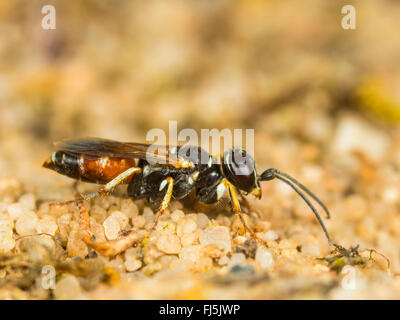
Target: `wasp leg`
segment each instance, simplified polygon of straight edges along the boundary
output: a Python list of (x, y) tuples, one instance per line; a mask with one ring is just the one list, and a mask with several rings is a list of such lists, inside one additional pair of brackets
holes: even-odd
[(151, 231), (155, 230), (156, 227), (158, 223), (160, 216), (165, 213), (165, 211), (168, 207), (171, 200), (173, 189), (173, 185), (174, 181), (172, 177), (168, 177), (161, 183), (159, 191), (160, 191), (165, 188), (166, 184), (168, 187), (165, 195), (161, 203), (161, 205), (157, 213), (156, 214), (155, 220), (152, 228)]
[(234, 186), (226, 179), (224, 179), (220, 182), (226, 187), (228, 187), (233, 206), (233, 208), (235, 212), (239, 217), (245, 229), (245, 230), (249, 231), (252, 236), (258, 241), (264, 244), (264, 240), (263, 240), (257, 236), (254, 232), (247, 224), (243, 216), (244, 213), (241, 210), (241, 209), (237, 193)]
[(88, 212), (81, 201), (77, 203), (79, 210), (80, 214), (79, 221), (81, 236), (81, 238), (88, 246), (96, 251), (100, 254), (104, 256), (114, 256), (122, 252), (131, 247), (135, 244), (141, 241), (143, 239), (135, 231), (131, 231), (125, 236), (119, 239), (113, 240), (112, 241), (98, 242), (93, 241), (92, 237), (90, 233), (90, 220)]
[(51, 205), (66, 205), (72, 203), (76, 203), (85, 200), (89, 200), (98, 196), (103, 195), (109, 194), (115, 187), (121, 183), (130, 176), (138, 173), (141, 172), (141, 168), (133, 167), (131, 167), (106, 184), (104, 187), (97, 191), (92, 193), (87, 194), (73, 200), (66, 201), (56, 202), (51, 203)]

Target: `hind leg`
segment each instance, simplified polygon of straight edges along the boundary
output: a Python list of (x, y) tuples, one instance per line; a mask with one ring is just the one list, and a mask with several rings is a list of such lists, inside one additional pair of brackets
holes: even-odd
[(118, 185), (122, 183), (124, 180), (133, 175), (141, 172), (141, 168), (135, 167), (131, 167), (106, 184), (104, 187), (97, 191), (89, 194), (84, 195), (79, 198), (72, 200), (51, 203), (51, 205), (66, 205), (72, 203), (77, 203), (84, 200), (89, 200), (101, 195), (105, 195), (111, 193), (114, 188)]

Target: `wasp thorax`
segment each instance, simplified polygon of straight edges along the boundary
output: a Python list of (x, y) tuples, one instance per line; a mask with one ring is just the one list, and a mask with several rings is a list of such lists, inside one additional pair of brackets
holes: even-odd
[(227, 179), (233, 183), (237, 187), (242, 190), (247, 192), (251, 192), (258, 185), (256, 175), (254, 159), (243, 149), (232, 149), (225, 151), (223, 158), (223, 165), (222, 163), (223, 172)]

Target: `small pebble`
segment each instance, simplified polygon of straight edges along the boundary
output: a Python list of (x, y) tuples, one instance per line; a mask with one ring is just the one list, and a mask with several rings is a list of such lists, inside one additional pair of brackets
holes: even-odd
[(171, 211), (182, 210), (184, 208), (183, 204), (179, 201), (172, 201), (169, 206), (169, 207)]
[(216, 220), (219, 225), (223, 226), (230, 227), (231, 223), (230, 218), (223, 214), (220, 214), (218, 215)]
[(126, 260), (127, 259), (137, 258), (138, 252), (138, 248), (132, 247), (128, 249), (127, 249), (124, 254)]
[(107, 239), (110, 240), (114, 240), (118, 238), (121, 230), (121, 228), (120, 224), (118, 220), (111, 216), (109, 216), (103, 223), (104, 231)]
[(12, 219), (6, 214), (1, 214), (0, 217), (0, 227), (5, 227), (12, 230), (14, 227), (14, 223)]
[(264, 236), (264, 240), (267, 241), (274, 241), (278, 239), (279, 237), (279, 236), (275, 231), (271, 230), (270, 230), (266, 232)]
[(141, 268), (142, 264), (142, 262), (140, 260), (136, 259), (128, 259), (130, 260), (126, 260), (124, 264), (125, 264), (125, 267), (128, 272), (133, 272)]
[(201, 246), (197, 245), (193, 246), (191, 246), (183, 248), (179, 254), (179, 258), (183, 261), (190, 264), (193, 264), (200, 259), (201, 255)]
[(400, 235), (400, 217), (396, 216), (392, 217), (391, 217), (389, 222), (389, 226), (391, 233), (396, 236)]
[(34, 241), (42, 246), (47, 248), (49, 251), (50, 252), (54, 252), (55, 250), (55, 244), (54, 239), (46, 235), (41, 235), (33, 238), (32, 237), (32, 241)]
[(177, 256), (173, 255), (164, 255), (160, 257), (159, 261), (162, 266), (167, 269), (174, 269), (176, 266), (177, 268), (179, 263), (179, 259)]
[(57, 218), (57, 223), (60, 224), (69, 225), (71, 221), (72, 216), (70, 215), (72, 214), (65, 214)]
[(280, 250), (281, 249), (296, 249), (296, 248), (298, 245), (297, 241), (296, 241), (292, 239), (282, 239), (279, 243)]
[(33, 194), (29, 193), (28, 193), (21, 196), (18, 201), (22, 206), (29, 210), (32, 210), (36, 209), (36, 198)]
[(95, 202), (99, 205), (107, 210), (111, 208), (113, 206), (118, 205), (119, 207), (120, 200), (121, 199), (112, 195), (110, 195), (108, 196), (103, 198), (99, 198), (95, 199)]
[(37, 216), (33, 211), (30, 211), (20, 216), (16, 222), (15, 227), (16, 230), (18, 234), (22, 236), (27, 235), (31, 235), (36, 233), (36, 225), (38, 221), (38, 217)]
[(19, 195), (22, 191), (22, 186), (21, 182), (16, 179), (12, 178), (6, 178), (0, 180), (0, 196), (4, 197), (4, 196), (8, 195), (15, 196)]
[(142, 214), (145, 219), (146, 219), (146, 223), (150, 223), (153, 222), (154, 216), (154, 212), (150, 209), (152, 208), (146, 207), (143, 210), (143, 214)]
[(0, 201), (0, 214), (7, 213), (8, 215), (8, 209), (7, 211), (9, 204), (3, 201)]
[(339, 156), (346, 154), (350, 154), (355, 151), (363, 153), (370, 159), (374, 161), (379, 161), (383, 159), (390, 147), (390, 142), (389, 137), (384, 131), (380, 130), (366, 121), (352, 116), (348, 116), (341, 119), (338, 124), (331, 146), (332, 150)]
[(54, 291), (54, 295), (56, 299), (63, 300), (69, 300), (82, 299), (82, 291), (78, 280), (75, 276), (66, 274), (62, 276), (61, 280), (58, 281), (56, 285), (56, 289)]
[(254, 231), (259, 232), (263, 232), (268, 231), (271, 227), (271, 222), (267, 221), (256, 221), (254, 225)]
[(322, 254), (320, 246), (316, 243), (315, 242), (311, 242), (303, 245), (302, 245), (301, 249), (301, 253), (309, 256), (316, 257), (321, 257)]
[[(62, 206), (55, 205), (57, 206), (50, 206), (49, 203), (45, 203), (41, 205), (38, 212), (41, 215), (49, 214), (55, 217), (58, 217), (64, 214), (67, 214), (72, 211), (71, 210), (68, 206), (60, 205)], [(74, 208), (77, 212), (78, 211), (76, 207)]]
[(377, 230), (376, 221), (371, 217), (366, 217), (361, 221), (357, 224), (356, 229), (357, 234), (361, 237), (368, 241), (373, 241), (376, 236), (377, 236), (376, 231)]
[(229, 262), (229, 267), (232, 267), (236, 265), (240, 265), (245, 263), (246, 258), (244, 254), (242, 253), (236, 253), (234, 254), (233, 254)]
[(344, 201), (344, 210), (347, 218), (351, 219), (349, 220), (357, 221), (363, 218), (368, 210), (368, 204), (365, 200), (364, 198), (359, 195), (352, 195), (347, 197)]
[(230, 261), (230, 259), (225, 255), (218, 260), (218, 264), (221, 266), (227, 265)]
[(129, 272), (133, 272), (141, 268), (142, 264), (142, 262), (141, 261), (137, 259), (137, 248), (129, 248), (125, 253), (125, 262), (124, 262), (126, 270)]
[(288, 258), (294, 261), (297, 257), (299, 253), (297, 249), (292, 248), (290, 249), (281, 249), (281, 256), (287, 258)]
[(146, 219), (141, 215), (137, 215), (139, 216), (132, 217), (132, 224), (134, 228), (142, 228), (144, 227), (146, 223)]
[(197, 216), (197, 224), (199, 228), (203, 229), (209, 226), (210, 222), (210, 220), (207, 215), (206, 215), (203, 213), (198, 213)]
[(114, 269), (119, 273), (125, 272), (125, 267), (126, 269), (124, 262), (120, 256), (117, 256), (116, 258), (109, 261), (106, 265), (106, 266)]
[(125, 229), (129, 224), (129, 219), (125, 214), (120, 211), (113, 211), (110, 216), (117, 220), (119, 222), (120, 226), (121, 229)]
[(29, 211), (29, 210), (25, 208), (22, 204), (18, 203), (14, 203), (14, 204), (9, 205), (7, 209), (8, 211), (9, 216), (15, 221), (16, 220), (21, 216), (27, 212)]
[(181, 243), (183, 247), (189, 246), (194, 244), (198, 238), (199, 234), (198, 232), (193, 232), (191, 233), (185, 234), (182, 236), (181, 237)]
[(191, 219), (197, 223), (197, 213), (189, 213), (184, 215), (186, 216), (184, 217)]
[(94, 219), (95, 218), (90, 217), (90, 231), (97, 242), (103, 242), (107, 240), (105, 234), (103, 226)]
[(163, 253), (159, 251), (156, 245), (152, 243), (149, 243), (143, 247), (143, 260), (145, 264), (153, 264), (159, 257), (163, 255)]
[(70, 231), (71, 227), (70, 228), (71, 214), (65, 214), (63, 215), (62, 215), (57, 218), (57, 222), (59, 230), (59, 234), (61, 241), (65, 242), (64, 243), (68, 241), (68, 235)]
[(37, 213), (39, 217), (49, 214), (51, 209), (49, 203), (45, 202), (40, 204), (38, 209), (37, 212)]
[(390, 204), (394, 204), (398, 201), (399, 197), (399, 192), (398, 188), (394, 186), (390, 186), (383, 189), (382, 194), (382, 199), (385, 203)]
[(197, 226), (196, 222), (191, 219), (185, 218), (187, 219), (182, 219), (178, 221), (177, 226), (177, 234), (180, 238), (181, 237), (185, 234), (190, 234), (194, 232), (197, 228)]
[(183, 218), (184, 218), (185, 214), (182, 210), (174, 210), (171, 214), (171, 219), (175, 222), (177, 222)]
[(241, 235), (237, 236), (233, 239), (233, 243), (236, 244), (242, 244), (248, 239), (244, 236), (239, 236)]
[(272, 255), (270, 251), (264, 247), (259, 247), (257, 250), (256, 254), (255, 259), (261, 266), (264, 269), (268, 270), (272, 269), (272, 268), (274, 264), (274, 260)]
[(163, 252), (169, 254), (178, 254), (181, 250), (181, 245), (179, 237), (175, 235), (169, 233), (167, 234), (162, 234), (158, 239), (156, 244), (158, 249)]
[(200, 244), (204, 245), (213, 244), (214, 244), (222, 250), (228, 253), (231, 249), (231, 240), (229, 230), (227, 227), (221, 226), (211, 226), (202, 231), (200, 235)]
[(93, 205), (90, 211), (90, 216), (96, 219), (99, 223), (103, 223), (107, 216), (107, 211), (102, 207), (96, 204), (94, 205)]
[(88, 253), (88, 249), (86, 244), (82, 241), (80, 236), (79, 227), (77, 223), (75, 223), (71, 231), (68, 236), (67, 248), (67, 252), (69, 257), (75, 257), (75, 256), (79, 257), (83, 259)]
[(203, 256), (207, 256), (213, 258), (219, 258), (223, 255), (223, 251), (217, 246), (214, 244), (207, 244), (209, 245), (202, 246), (202, 252)]
[(13, 233), (12, 229), (8, 228), (4, 226), (0, 226), (0, 253), (4, 253), (8, 252), (14, 248), (15, 246), (15, 241), (13, 238)]
[(37, 233), (43, 233), (50, 234), (54, 236), (57, 230), (58, 230), (58, 226), (54, 218), (50, 216), (46, 215), (36, 223), (36, 229)]
[(124, 199), (122, 200), (121, 201), (121, 211), (130, 218), (138, 216), (139, 212), (139, 210), (136, 204), (130, 199)]
[(212, 260), (210, 257), (206, 257), (202, 256), (202, 250), (201, 246), (197, 245), (193, 246), (191, 246), (183, 248), (179, 255), (179, 258), (185, 267), (194, 271), (205, 271), (212, 267)]

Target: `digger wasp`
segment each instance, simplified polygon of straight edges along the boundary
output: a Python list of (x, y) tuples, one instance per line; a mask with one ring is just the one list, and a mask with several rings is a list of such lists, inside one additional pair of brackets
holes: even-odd
[(159, 146), (137, 143), (127, 143), (98, 138), (86, 138), (78, 140), (64, 140), (56, 144), (58, 151), (54, 152), (48, 160), (44, 162), (43, 166), (74, 179), (105, 185), (100, 190), (69, 201), (62, 202), (58, 204), (77, 203), (80, 210), (80, 223), (82, 239), (90, 247), (104, 255), (115, 255), (125, 250), (140, 240), (138, 235), (133, 230), (120, 239), (98, 243), (91, 238), (89, 230), (89, 214), (82, 204), (83, 200), (87, 200), (110, 193), (117, 185), (126, 184), (128, 196), (134, 200), (145, 198), (152, 204), (160, 207), (155, 216), (154, 229), (161, 215), (165, 213), (172, 198), (177, 200), (186, 198), (193, 190), (198, 201), (205, 204), (212, 204), (219, 201), (228, 189), (233, 210), (239, 217), (245, 229), (257, 238), (255, 234), (247, 225), (243, 217), (239, 199), (248, 205), (245, 195), (252, 194), (260, 199), (262, 195), (260, 185), (260, 181), (268, 181), (276, 178), (288, 184), (306, 203), (314, 213), (331, 245), (331, 240), (319, 214), (305, 194), (306, 194), (319, 204), (329, 217), (329, 212), (325, 205), (310, 191), (304, 186), (286, 173), (273, 168), (264, 171), (261, 175), (257, 174), (253, 157), (243, 149), (235, 148), (226, 150), (220, 158), (214, 157), (200, 147), (194, 146)]

